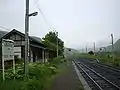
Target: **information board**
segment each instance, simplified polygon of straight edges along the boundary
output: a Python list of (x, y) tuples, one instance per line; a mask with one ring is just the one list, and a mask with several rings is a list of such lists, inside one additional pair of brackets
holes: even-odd
[(14, 41), (13, 40), (3, 39), (2, 42), (2, 53), (4, 60), (5, 61), (9, 60), (13, 60), (14, 58)]
[(15, 75), (15, 67), (14, 54), (14, 41), (13, 40), (3, 39), (2, 40), (2, 64), (3, 78), (3, 82), (5, 79), (5, 72), (4, 72), (5, 70), (4, 66), (4, 62), (8, 60), (12, 60), (13, 62), (13, 72)]

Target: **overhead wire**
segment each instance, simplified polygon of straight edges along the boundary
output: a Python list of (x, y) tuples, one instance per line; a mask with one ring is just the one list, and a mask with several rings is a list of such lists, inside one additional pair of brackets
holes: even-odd
[(42, 16), (49, 28), (51, 28), (51, 26), (45, 16), (41, 9), (40, 10), (39, 3), (38, 5), (39, 0), (35, 0), (37, 1), (34, 0), (34, 4), (35, 3), (38, 9)]
[(8, 31), (12, 31), (11, 30), (5, 27), (0, 25), (0, 28), (4, 29)]
[[(34, 0), (34, 4), (35, 3), (38, 9), (42, 16), (49, 28), (51, 28), (51, 26), (46, 18), (44, 14), (40, 8), (38, 3), (39, 1), (40, 0), (35, 0), (37, 1)], [(8, 31), (12, 31), (11, 30), (5, 27), (0, 25), (0, 28), (4, 29)]]

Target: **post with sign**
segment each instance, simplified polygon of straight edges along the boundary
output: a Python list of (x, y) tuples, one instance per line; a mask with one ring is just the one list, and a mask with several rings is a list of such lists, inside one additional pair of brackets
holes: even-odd
[(5, 67), (4, 62), (6, 61), (13, 60), (13, 72), (15, 75), (15, 67), (14, 54), (14, 41), (13, 40), (3, 39), (2, 42), (2, 68), (3, 76), (3, 80), (5, 80)]

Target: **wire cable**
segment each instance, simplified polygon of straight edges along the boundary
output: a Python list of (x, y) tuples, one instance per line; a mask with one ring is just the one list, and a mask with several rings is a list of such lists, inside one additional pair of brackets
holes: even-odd
[(8, 31), (12, 31), (11, 30), (3, 26), (0, 26), (0, 28), (4, 29)]
[(35, 0), (34, 1), (38, 9), (45, 21), (49, 28), (50, 27), (52, 26), (48, 23), (48, 21), (40, 8), (38, 2), (40, 1), (38, 0), (35, 1)]

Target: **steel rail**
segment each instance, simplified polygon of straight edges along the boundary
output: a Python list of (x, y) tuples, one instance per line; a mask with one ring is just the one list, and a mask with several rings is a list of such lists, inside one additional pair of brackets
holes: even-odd
[(97, 83), (99, 82), (97, 82), (84, 70), (79, 64), (81, 64), (82, 65), (89, 70), (95, 74), (102, 79), (107, 82), (113, 87), (114, 87), (118, 90), (120, 90), (120, 87), (116, 85), (110, 81), (108, 80), (104, 77), (98, 73), (96, 72), (92, 69), (82, 63), (80, 63), (78, 64), (76, 61), (74, 61), (77, 66), (90, 78), (97, 87), (101, 90), (103, 90), (102, 87)]
[(74, 62), (76, 65), (78, 67), (88, 76), (91, 81), (93, 81), (94, 84), (101, 90), (103, 90), (92, 77), (83, 69), (81, 68), (83, 67), (79, 66), (74, 60)]

